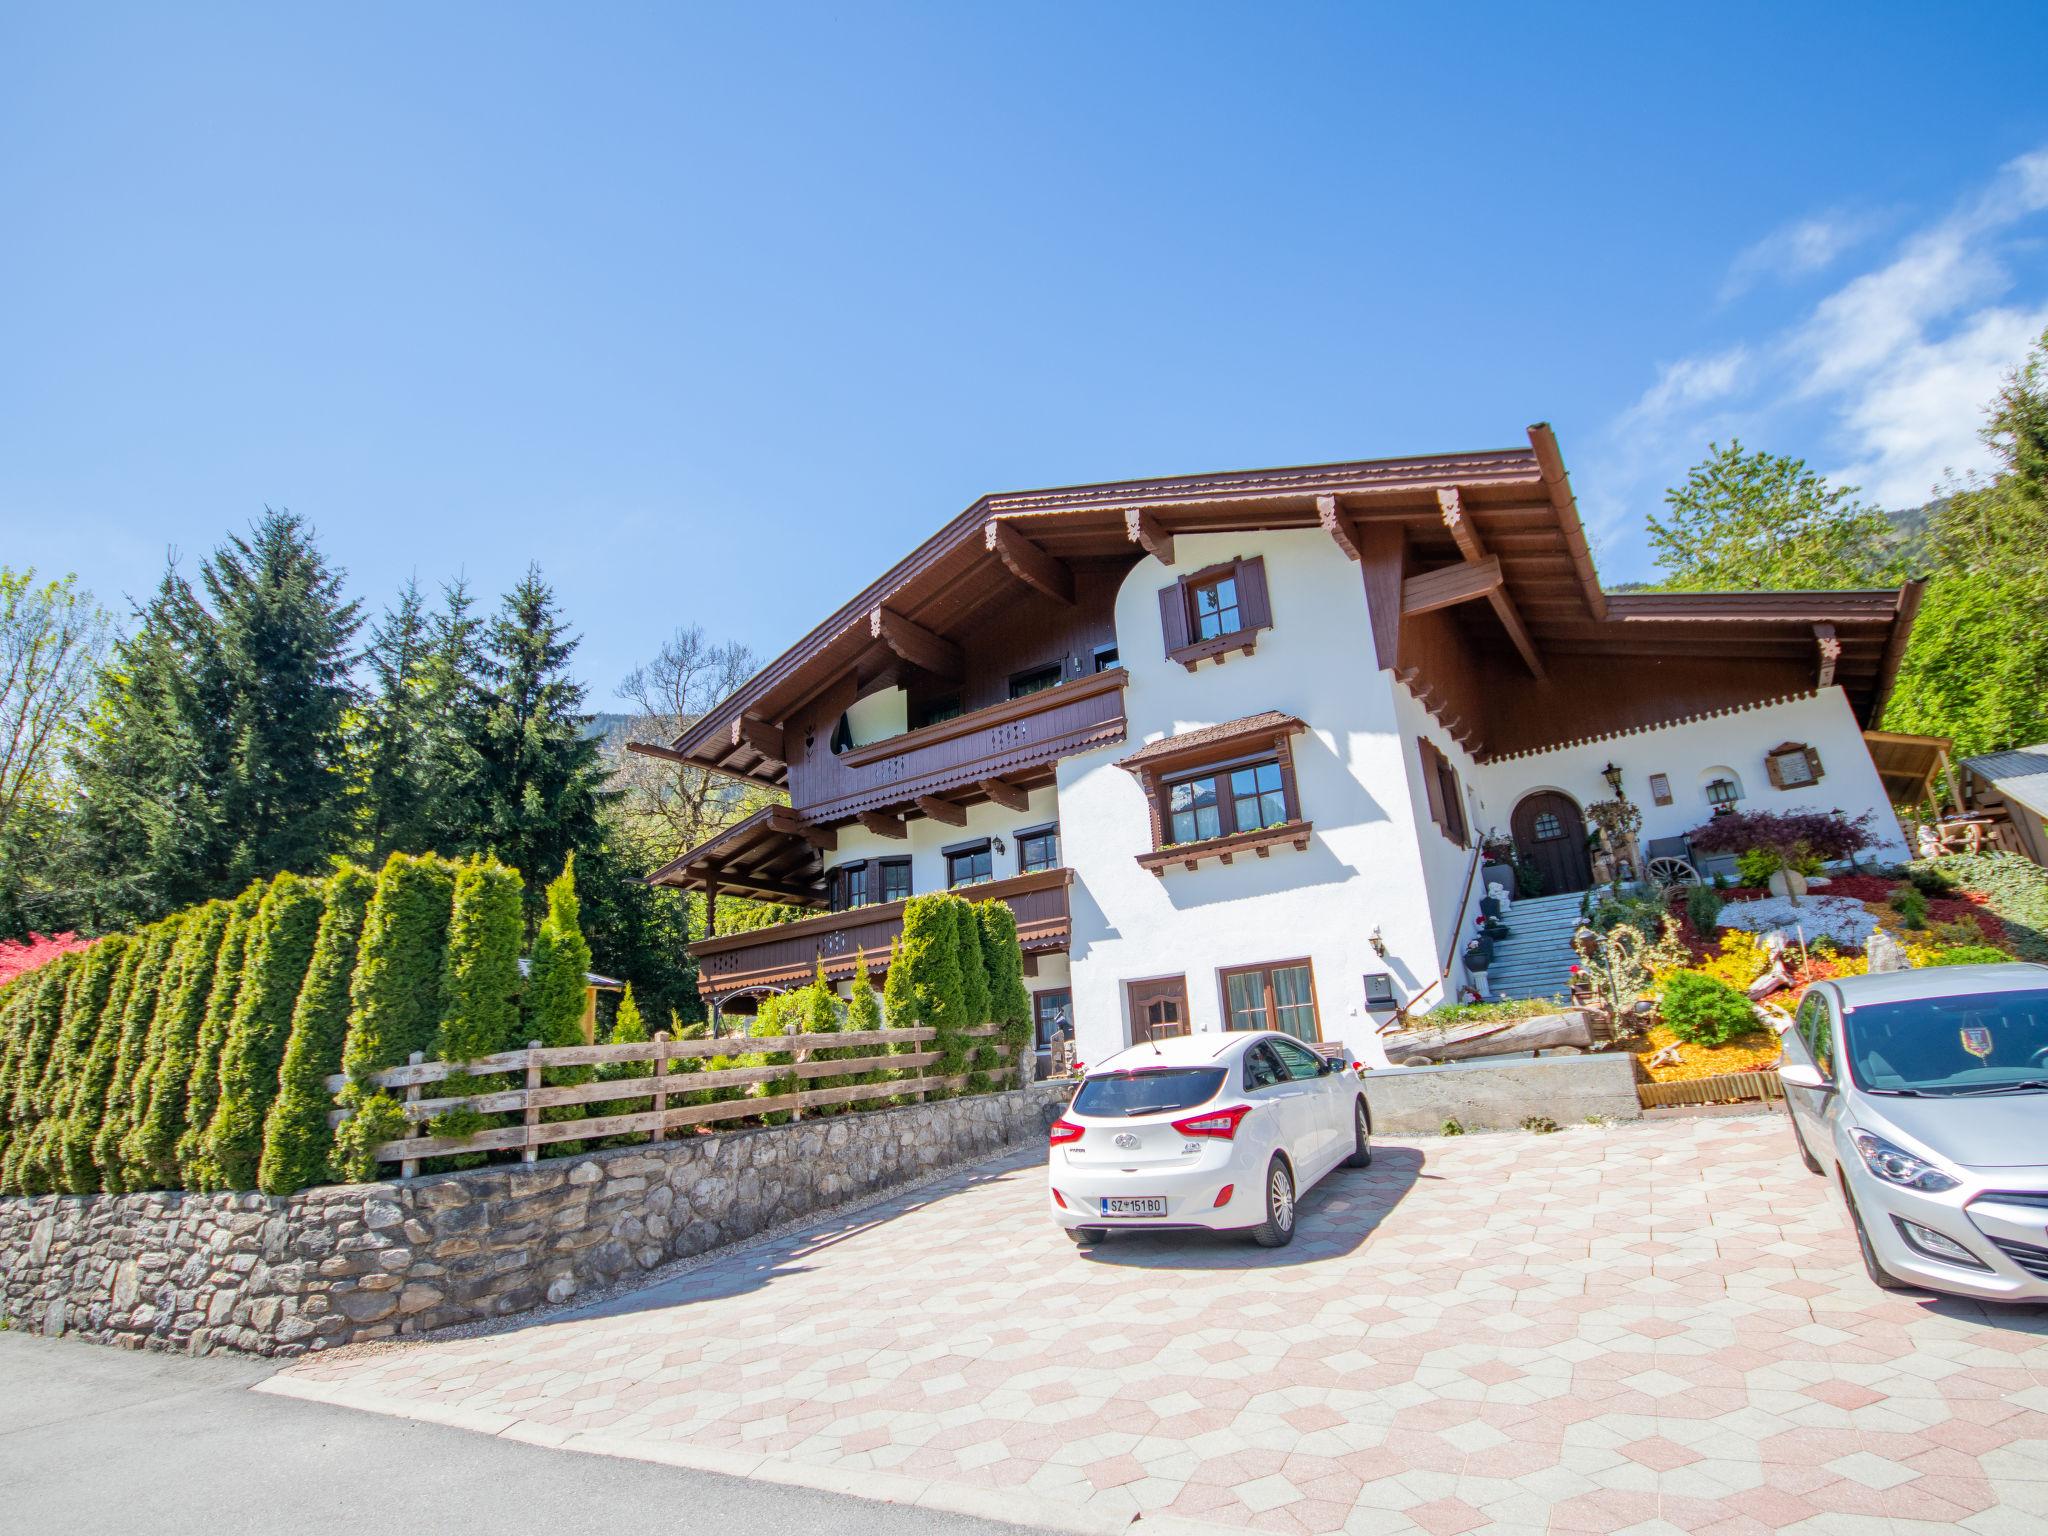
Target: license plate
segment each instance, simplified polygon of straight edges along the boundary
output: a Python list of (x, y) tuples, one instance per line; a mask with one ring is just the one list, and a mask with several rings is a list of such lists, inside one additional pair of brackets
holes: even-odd
[(1102, 1203), (1102, 1214), (1109, 1216), (1163, 1216), (1167, 1214), (1167, 1202), (1165, 1197), (1105, 1197)]

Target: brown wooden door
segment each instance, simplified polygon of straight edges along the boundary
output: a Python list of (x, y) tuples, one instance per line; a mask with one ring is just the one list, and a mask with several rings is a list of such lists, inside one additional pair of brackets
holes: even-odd
[(1151, 1039), (1187, 1035), (1190, 1031), (1187, 987), (1184, 975), (1128, 983), (1132, 1045), (1141, 1044)]
[(1586, 890), (1592, 882), (1584, 821), (1578, 806), (1570, 797), (1558, 792), (1545, 791), (1528, 795), (1516, 806), (1512, 818), (1512, 832), (1517, 851), (1543, 875), (1545, 895)]

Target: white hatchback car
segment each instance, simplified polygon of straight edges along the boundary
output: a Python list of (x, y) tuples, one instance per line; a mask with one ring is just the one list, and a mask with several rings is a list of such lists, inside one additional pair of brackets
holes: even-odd
[(1338, 1165), (1363, 1166), (1371, 1161), (1369, 1112), (1357, 1073), (1348, 1062), (1327, 1059), (1291, 1037), (1277, 1032), (1207, 1033), (1172, 1038), (1128, 1049), (1089, 1070), (1063, 1115), (1050, 1127), (1049, 1204), (1054, 1218), (1077, 1244), (1095, 1243), (1116, 1229), (1246, 1231), (1262, 1246), (1281, 1247), (1294, 1238), (1297, 1198)]
[(1880, 1288), (1917, 1287), (2000, 1301), (2048, 1301), (2048, 966), (2010, 963), (1917, 969), (1843, 978), (1812, 985), (1786, 1032), (1781, 1073), (1800, 1155), (1811, 1172), (1829, 1175), (1843, 1192), (1868, 1274)]

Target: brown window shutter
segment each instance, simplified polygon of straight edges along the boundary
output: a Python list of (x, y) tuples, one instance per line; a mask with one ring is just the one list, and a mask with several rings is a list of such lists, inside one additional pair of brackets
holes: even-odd
[(1265, 572), (1262, 556), (1238, 562), (1236, 577), (1241, 623), (1249, 630), (1271, 628), (1273, 621)]
[(1817, 781), (1823, 777), (1823, 771), (1820, 756), (1814, 748), (1806, 747), (1804, 752), (1812, 778)]
[(1441, 828), (1445, 823), (1441, 780), (1437, 766), (1439, 755), (1433, 745), (1425, 738), (1418, 738), (1424, 781), (1430, 816), (1434, 824)]
[(1168, 655), (1190, 644), (1190, 630), (1185, 592), (1182, 584), (1177, 582), (1159, 589), (1159, 601), (1165, 650)]
[(1766, 762), (1767, 775), (1771, 784), (1775, 788), (1784, 788), (1781, 767), (1776, 752), (1767, 755)]
[(1463, 847), (1467, 845), (1467, 828), (1460, 782), (1455, 767), (1447, 758), (1439, 755), (1444, 783), (1443, 788), (1447, 812), (1446, 830), (1454, 842)]

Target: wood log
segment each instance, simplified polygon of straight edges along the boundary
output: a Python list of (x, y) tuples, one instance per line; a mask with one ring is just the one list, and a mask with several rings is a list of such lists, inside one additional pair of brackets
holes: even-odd
[(1589, 1020), (1581, 1010), (1568, 1011), (1502, 1023), (1478, 1024), (1432, 1029), (1424, 1022), (1379, 1036), (1390, 1058), (1400, 1063), (1425, 1056), (1436, 1062), (1467, 1060), (1569, 1046), (1587, 1050), (1595, 1044)]

